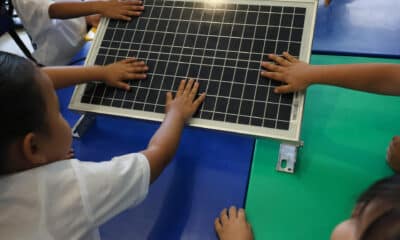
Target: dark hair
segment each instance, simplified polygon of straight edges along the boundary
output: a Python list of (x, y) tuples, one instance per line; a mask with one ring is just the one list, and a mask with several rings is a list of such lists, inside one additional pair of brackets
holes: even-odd
[(45, 117), (46, 108), (43, 96), (39, 83), (36, 79), (38, 75), (38, 68), (30, 61), (18, 56), (0, 51), (0, 165), (3, 159), (7, 157), (8, 149), (10, 144), (19, 138), (23, 137), (30, 132), (41, 131), (45, 130)]
[(377, 202), (382, 205), (382, 208), (386, 210), (369, 224), (362, 234), (359, 240), (373, 240), (377, 239), (382, 240), (400, 240), (400, 175), (394, 175), (378, 181), (371, 186), (359, 197), (358, 202), (359, 208), (358, 217), (362, 216), (367, 206), (373, 202)]

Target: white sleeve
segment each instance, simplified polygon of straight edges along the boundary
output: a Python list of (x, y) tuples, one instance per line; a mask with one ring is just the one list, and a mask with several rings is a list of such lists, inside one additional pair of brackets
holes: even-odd
[(32, 36), (33, 38), (37, 38), (41, 33), (46, 31), (51, 24), (51, 20), (49, 14), (49, 8), (53, 1), (45, 0), (12, 0), (14, 6), (18, 14), (22, 21), (24, 26)]
[(150, 167), (147, 159), (142, 153), (133, 153), (113, 158), (112, 160), (98, 163), (92, 162), (82, 162), (77, 160), (73, 160), (72, 165), (76, 173), (86, 213), (95, 227), (99, 226), (114, 216), (126, 209), (137, 205), (146, 198), (150, 182)]

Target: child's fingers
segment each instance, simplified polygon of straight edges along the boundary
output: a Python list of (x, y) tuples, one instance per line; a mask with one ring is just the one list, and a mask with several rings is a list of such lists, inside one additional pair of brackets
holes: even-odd
[(299, 60), (287, 52), (283, 52), (283, 55), (289, 62), (294, 63), (298, 62)]
[(147, 77), (147, 75), (142, 73), (126, 73), (125, 78), (126, 79), (143, 79)]
[(206, 95), (206, 93), (202, 93), (193, 103), (193, 104), (196, 110), (198, 108), (205, 99)]
[(214, 226), (216, 230), (217, 231), (221, 231), (222, 229), (222, 225), (219, 218), (216, 218), (214, 222)]
[(183, 92), (184, 95), (189, 95), (193, 86), (194, 81), (193, 79), (189, 79), (188, 83), (187, 83), (185, 88)]
[(132, 73), (142, 73), (147, 72), (148, 68), (147, 66), (143, 66), (139, 67), (129, 67), (131, 68), (127, 69), (127, 72)]
[(279, 94), (283, 94), (293, 92), (293, 90), (291, 86), (289, 85), (285, 85), (277, 87), (274, 90), (275, 93)]
[(283, 58), (274, 54), (270, 54), (269, 53), (268, 58), (274, 61), (280, 65), (283, 66), (288, 66), (289, 64), (289, 62)]
[(261, 66), (262, 64), (262, 68), (263, 67), (268, 70), (271, 71), (277, 72), (281, 72), (283, 71), (283, 67), (275, 64), (272, 64), (268, 62), (262, 62)]
[(129, 66), (136, 67), (144, 66), (146, 65), (144, 61), (140, 61), (137, 60), (133, 61), (126, 63), (131, 65)]
[(176, 96), (181, 96), (184, 92), (185, 87), (186, 83), (186, 80), (184, 79), (182, 80), (181, 81), (179, 85)]
[(167, 92), (166, 97), (166, 105), (169, 105), (170, 103), (173, 99), (172, 93), (171, 92)]
[(131, 17), (129, 17), (121, 14), (117, 16), (116, 15), (116, 19), (124, 20), (127, 21), (131, 21)]
[(193, 87), (190, 92), (189, 97), (190, 100), (193, 100), (195, 97), (198, 91), (199, 85), (199, 83), (197, 82), (195, 82)]
[(139, 16), (143, 13), (140, 11), (131, 11), (129, 10), (125, 12), (124, 15), (129, 16)]
[(246, 219), (246, 216), (245, 212), (243, 208), (239, 208), (238, 213), (238, 217), (241, 218)]
[(144, 2), (138, 0), (135, 0), (131, 1), (124, 1), (119, 3), (122, 3), (124, 5), (140, 5)]
[(223, 223), (228, 221), (228, 212), (226, 208), (225, 208), (221, 211), (220, 216), (221, 222)]
[(120, 63), (132, 64), (138, 61), (137, 60), (135, 57), (131, 57), (133, 58), (129, 58), (121, 60)]
[(127, 91), (131, 90), (130, 89), (130, 85), (126, 83), (121, 81), (122, 82), (116, 82), (114, 85), (114, 87), (126, 90)]
[(237, 218), (237, 210), (235, 206), (231, 206), (229, 209), (229, 217), (232, 218)]
[(262, 71), (261, 74), (261, 76), (268, 78), (272, 78), (271, 79), (283, 82), (285, 82), (284, 78), (282, 73), (276, 72), (272, 72)]
[(133, 6), (129, 6), (128, 5), (127, 10), (136, 11), (143, 11), (144, 10), (144, 6), (141, 6), (135, 5)]

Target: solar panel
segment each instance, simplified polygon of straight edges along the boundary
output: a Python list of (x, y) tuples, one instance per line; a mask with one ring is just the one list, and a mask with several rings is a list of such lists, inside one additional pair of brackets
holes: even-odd
[(70, 105), (72, 109), (162, 121), (165, 104), (165, 94), (169, 91), (176, 92), (180, 80), (188, 77), (196, 79), (200, 84), (200, 92), (206, 92), (207, 96), (191, 123), (191, 125), (255, 135), (259, 135), (291, 140), (298, 139), (302, 112), (303, 98), (302, 93), (279, 95), (274, 93), (273, 89), (280, 84), (260, 76), (260, 63), (267, 60), (267, 53), (281, 54), (284, 50), (304, 60), (308, 60), (311, 42), (312, 28), (315, 17), (316, 4), (279, 1), (258, 1), (251, 3), (243, 1), (213, 3), (198, 1), (144, 0), (145, 10), (141, 16), (129, 22), (114, 20), (102, 20), (98, 34), (90, 52), (87, 64), (106, 65), (132, 56), (144, 60), (149, 67), (148, 79), (140, 81), (130, 81), (131, 91), (126, 91), (109, 87), (99, 82), (93, 82), (76, 88)]

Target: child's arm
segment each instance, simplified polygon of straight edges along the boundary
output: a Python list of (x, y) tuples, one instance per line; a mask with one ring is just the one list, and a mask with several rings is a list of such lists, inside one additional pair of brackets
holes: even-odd
[(127, 59), (111, 64), (104, 66), (79, 66), (57, 67), (45, 67), (41, 69), (50, 77), (56, 89), (62, 88), (95, 80), (102, 81), (108, 85), (114, 87), (122, 88), (128, 91), (130, 87), (127, 83), (123, 82), (124, 80), (139, 79), (143, 79), (147, 76), (145, 73), (148, 69), (144, 62), (131, 58), (132, 59)]
[(295, 58), (288, 53), (284, 53), (282, 58), (276, 55), (269, 55), (269, 58), (278, 64), (273, 64), (263, 61), (262, 66), (268, 70), (261, 73), (262, 76), (286, 83), (287, 84), (274, 89), (278, 93), (285, 93), (298, 91), (306, 89), (310, 84), (322, 84), (333, 85), (341, 87), (364, 91), (389, 95), (400, 95), (400, 65), (396, 64), (359, 64), (337, 65), (310, 65), (300, 61)]
[(144, 9), (144, 6), (142, 5), (142, 1), (136, 0), (130, 1), (108, 0), (106, 1), (95, 1), (73, 2), (56, 2), (51, 4), (48, 11), (50, 18), (64, 19), (73, 18), (91, 15), (95, 14), (99, 14), (103, 16), (116, 19), (127, 20), (127, 21), (131, 20), (131, 17), (139, 16)]
[(166, 115), (164, 120), (160, 127), (153, 136), (146, 150), (142, 151), (142, 152), (148, 159), (151, 171), (150, 176), (150, 181), (152, 182), (157, 178), (172, 159), (178, 147), (181, 135), (184, 125), (192, 116), (199, 106), (203, 101), (205, 97), (205, 93), (201, 94), (196, 100), (196, 96), (199, 85), (197, 81), (195, 84), (193, 80), (189, 80), (186, 85), (186, 80), (182, 80), (175, 97), (174, 100), (170, 91), (167, 95), (166, 102)]

